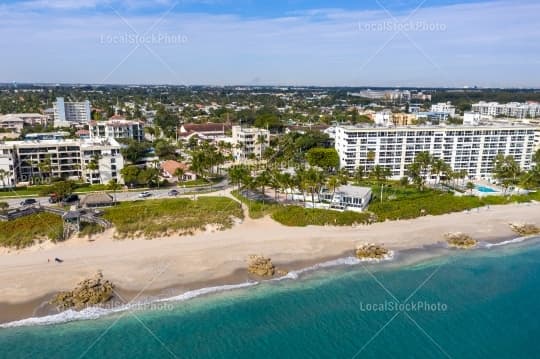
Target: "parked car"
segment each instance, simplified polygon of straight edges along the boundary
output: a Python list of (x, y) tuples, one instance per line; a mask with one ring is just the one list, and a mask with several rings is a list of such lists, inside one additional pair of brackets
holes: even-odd
[(179, 191), (175, 189), (173, 189), (169, 191), (168, 194), (170, 196), (175, 196), (179, 195)]
[(56, 193), (51, 193), (49, 198), (48, 201), (50, 203), (57, 203), (61, 200), (60, 199)]
[(143, 191), (145, 192), (141, 192), (139, 195), (140, 198), (146, 198), (151, 196), (151, 193), (147, 191)]
[(39, 202), (35, 199), (31, 198), (27, 199), (26, 199), (21, 202), (20, 203), (21, 206), (29, 206), (37, 204)]
[(79, 196), (76, 194), (72, 194), (67, 196), (62, 200), (63, 205), (64, 204), (68, 204), (73, 203), (79, 201)]

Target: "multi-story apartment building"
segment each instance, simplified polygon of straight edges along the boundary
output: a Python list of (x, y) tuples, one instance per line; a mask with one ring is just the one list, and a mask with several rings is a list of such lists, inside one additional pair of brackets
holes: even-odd
[(530, 169), (532, 156), (535, 150), (535, 136), (540, 136), (540, 128), (524, 125), (498, 125), (496, 126), (427, 126), (384, 128), (344, 126), (336, 128), (336, 138), (335, 147), (339, 154), (342, 168), (352, 171), (361, 166), (368, 171), (377, 164), (390, 169), (392, 178), (398, 179), (406, 175), (407, 167), (419, 152), (426, 151), (450, 164), (453, 170), (466, 170), (470, 179), (492, 179), (493, 162), (497, 154), (512, 155), (524, 170)]
[(485, 116), (504, 116), (520, 118), (533, 118), (540, 117), (540, 104), (536, 102), (519, 103), (515, 102), (505, 104), (501, 104), (497, 102), (484, 102), (482, 101), (472, 105), (472, 112), (479, 113)]
[(268, 130), (250, 127), (248, 128), (240, 126), (232, 126), (233, 150), (233, 157), (238, 161), (247, 159), (253, 156), (260, 158), (269, 145), (270, 135)]
[(40, 125), (44, 126), (48, 124), (48, 120), (47, 116), (35, 113), (17, 113), (13, 114), (0, 115), (0, 128), (13, 132), (20, 133), (24, 126), (29, 126)]
[(446, 113), (450, 117), (455, 117), (455, 113), (456, 109), (450, 102), (445, 102), (447, 103), (441, 103), (433, 104), (431, 107), (431, 112), (442, 113)]
[(68, 127), (72, 125), (81, 124), (86, 123), (91, 120), (91, 114), (90, 103), (88, 100), (81, 102), (65, 102), (63, 97), (59, 97), (53, 105), (54, 115), (54, 127)]
[(411, 92), (407, 90), (376, 90), (366, 89), (368, 90), (363, 90), (358, 93), (349, 93), (350, 96), (357, 96), (376, 100), (399, 101), (409, 101), (411, 98)]
[[(8, 174), (3, 184), (0, 179), (0, 185), (13, 186), (21, 182), (27, 182), (49, 178), (82, 179), (89, 183), (106, 183), (114, 179), (121, 183), (120, 171), (123, 167), (124, 163), (120, 150), (120, 145), (112, 139), (93, 140), (53, 139), (51, 140), (40, 140), (8, 141), (0, 143), (0, 168)], [(96, 169), (92, 168), (91, 163), (96, 162)]]
[(91, 139), (103, 138), (124, 139), (132, 139), (138, 141), (144, 140), (144, 124), (140, 121), (130, 121), (121, 116), (113, 116), (107, 121), (91, 121), (89, 124), (89, 133)]

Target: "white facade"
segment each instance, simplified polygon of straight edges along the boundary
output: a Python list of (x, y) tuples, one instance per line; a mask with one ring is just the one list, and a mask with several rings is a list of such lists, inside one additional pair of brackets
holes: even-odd
[(374, 117), (374, 121), (375, 125), (380, 126), (389, 126), (393, 124), (392, 121), (392, 112), (387, 110), (385, 111), (377, 112)]
[(447, 113), (449, 117), (454, 117), (455, 115), (456, 108), (449, 102), (445, 102), (447, 103), (441, 103), (433, 104), (431, 107), (431, 112), (443, 113)]
[(367, 208), (372, 196), (372, 190), (368, 187), (362, 187), (347, 185), (342, 185), (334, 191), (325, 188), (319, 195), (319, 198), (324, 202), (328, 202), (328, 209), (347, 210), (360, 212)]
[(144, 140), (144, 127), (142, 122), (138, 121), (130, 121), (123, 118), (115, 118), (116, 116), (106, 121), (91, 121), (89, 125), (90, 138), (93, 139), (107, 138), (118, 139), (132, 139), (138, 141)]
[[(71, 179), (82, 179), (90, 183), (106, 183), (113, 179), (121, 182), (120, 170), (124, 167), (123, 157), (120, 152), (120, 146), (115, 140), (105, 140), (99, 141), (85, 140), (62, 139), (58, 140), (41, 140), (9, 141), (0, 144), (0, 168), (9, 171), (10, 185), (15, 185), (20, 182), (35, 182), (41, 180), (45, 182), (52, 177)], [(86, 168), (95, 155), (98, 160), (98, 169), (94, 171)], [(43, 163), (50, 163), (50, 168), (44, 170)]]
[(540, 104), (535, 102), (520, 103), (514, 102), (505, 104), (501, 104), (497, 102), (484, 102), (482, 101), (472, 105), (472, 112), (479, 113), (482, 115), (497, 116), (504, 116), (520, 118), (533, 118), (540, 117)]
[(90, 103), (88, 100), (81, 102), (65, 102), (63, 98), (59, 97), (53, 105), (54, 115), (54, 127), (68, 127), (73, 124), (79, 124), (86, 123), (91, 120), (91, 116)]
[(269, 145), (270, 135), (268, 130), (250, 127), (249, 129), (241, 126), (232, 126), (233, 150), (233, 155), (235, 160), (238, 161), (247, 159), (252, 156), (259, 158), (261, 158), (265, 150)]
[(531, 159), (535, 149), (535, 136), (540, 136), (540, 129), (525, 125), (499, 125), (495, 126), (430, 126), (383, 128), (344, 126), (337, 128), (335, 145), (340, 157), (341, 167), (353, 171), (360, 166), (369, 172), (376, 164), (390, 169), (392, 179), (398, 179), (406, 175), (407, 167), (419, 152), (427, 151), (437, 158), (441, 158), (451, 166), (454, 171), (466, 170), (470, 178), (482, 179), (488, 179), (492, 178), (493, 161), (498, 153), (513, 156), (523, 169), (528, 170), (531, 166)]

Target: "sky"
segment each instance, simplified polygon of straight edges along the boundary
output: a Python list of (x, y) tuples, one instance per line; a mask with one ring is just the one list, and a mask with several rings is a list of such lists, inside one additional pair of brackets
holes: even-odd
[(477, 86), (482, 87), (540, 87), (540, 3), (536, 0), (364, 0), (310, 0), (23, 0), (2, 0), (0, 6), (0, 82), (126, 84), (219, 85), (271, 85), (449, 87)]

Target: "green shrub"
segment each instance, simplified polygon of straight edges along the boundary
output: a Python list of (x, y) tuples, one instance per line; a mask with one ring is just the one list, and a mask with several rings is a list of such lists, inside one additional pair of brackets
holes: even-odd
[(327, 225), (344, 226), (348, 226), (356, 224), (369, 224), (372, 220), (372, 214), (368, 212), (359, 212), (345, 211), (343, 212), (331, 210), (305, 208), (297, 206), (289, 206), (285, 207), (281, 207), (273, 212), (272, 217), (273, 219), (282, 224), (288, 226), (302, 226), (315, 225), (322, 226)]

